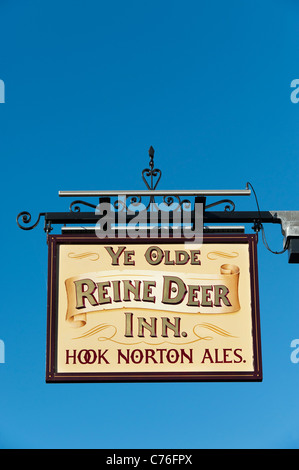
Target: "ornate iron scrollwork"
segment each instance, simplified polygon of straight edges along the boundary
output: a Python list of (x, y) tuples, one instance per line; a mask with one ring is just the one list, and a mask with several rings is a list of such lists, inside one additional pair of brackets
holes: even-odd
[(235, 206), (234, 202), (228, 199), (225, 199), (218, 201), (205, 206), (206, 209), (223, 203), (227, 203), (227, 204), (224, 208), (225, 212), (234, 212), (235, 208)]
[(81, 210), (78, 204), (80, 204), (96, 209), (97, 206), (93, 204), (89, 203), (85, 202), (87, 201), (75, 200), (77, 201), (73, 201), (70, 205), (70, 208), (69, 208), (71, 212), (80, 212)]
[[(25, 211), (24, 211), (20, 213), (19, 213), (16, 220), (18, 227), (24, 230), (31, 230), (37, 226), (39, 222), (41, 217), (45, 215), (45, 213), (40, 213), (37, 220), (33, 225), (30, 226), (25, 224), (29, 224), (31, 221), (31, 215), (29, 212)], [(20, 222), (20, 218), (22, 221), (24, 225), (23, 226)]]
[[(154, 166), (154, 152), (155, 152), (152, 146), (151, 146), (149, 150), (149, 154), (150, 160), (149, 164), (150, 168), (143, 169), (142, 174), (142, 178), (144, 182), (149, 190), (155, 190), (161, 178), (162, 174), (161, 170), (159, 169), (155, 169)], [(150, 185), (148, 182), (146, 178), (150, 178)], [(158, 178), (157, 179), (154, 183), (154, 178)]]
[[(143, 190), (139, 195), (137, 191), (130, 192), (120, 191), (121, 195), (117, 195), (117, 193), (112, 191), (96, 192), (98, 197), (100, 198), (98, 204), (79, 199), (72, 201), (69, 208), (70, 213), (79, 216), (74, 219), (67, 217), (63, 220), (75, 220), (81, 223), (80, 213), (82, 213), (82, 219), (86, 220), (89, 214), (98, 214), (99, 204), (106, 201), (116, 213), (126, 213), (130, 214), (137, 212), (150, 213), (156, 211), (161, 211), (162, 213), (171, 212), (175, 215), (179, 213), (196, 211), (196, 201), (203, 203), (204, 211), (209, 215), (208, 209), (221, 204), (225, 204), (224, 208), (224, 212), (229, 213), (234, 213), (235, 209), (235, 205), (233, 201), (229, 199), (223, 199), (206, 205), (206, 198), (199, 192), (185, 191), (172, 192), (170, 191), (165, 192), (156, 189), (162, 177), (161, 169), (155, 168), (154, 159), (155, 149), (151, 146), (148, 151), (149, 157), (149, 167), (142, 170), (142, 178), (149, 192)], [(17, 216), (17, 225), (24, 230), (31, 230), (37, 226), (42, 216), (45, 216), (45, 232), (52, 230), (51, 225), (53, 221), (52, 217), (48, 217), (48, 213), (40, 213), (36, 222), (31, 225), (31, 213), (24, 211)], [(94, 210), (86, 212), (81, 211), (81, 205)], [(83, 192), (79, 197), (94, 196)], [(158, 197), (160, 198), (158, 203)]]

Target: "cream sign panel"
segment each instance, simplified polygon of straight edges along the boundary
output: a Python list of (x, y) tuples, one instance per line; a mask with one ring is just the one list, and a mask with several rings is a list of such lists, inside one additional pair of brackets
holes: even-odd
[(256, 235), (231, 235), (205, 236), (201, 246), (175, 239), (159, 240), (143, 239), (137, 240), (123, 239), (101, 240), (94, 236), (57, 235), (49, 236), (48, 332), (47, 361), (47, 381), (74, 381), (227, 380), (262, 380), (261, 369), (256, 252)]

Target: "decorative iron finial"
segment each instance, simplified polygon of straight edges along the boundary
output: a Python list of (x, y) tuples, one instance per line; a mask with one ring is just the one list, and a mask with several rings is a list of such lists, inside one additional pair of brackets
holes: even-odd
[(154, 165), (154, 160), (153, 162), (154, 156), (154, 152), (155, 152), (153, 147), (151, 145), (148, 152), (150, 157), (150, 162), (149, 164), (151, 169), (153, 169)]
[[(155, 169), (154, 166), (154, 155), (155, 151), (153, 147), (151, 145), (148, 152), (150, 158), (149, 167), (151, 168), (147, 168), (142, 171), (142, 178), (146, 185), (149, 190), (155, 190), (161, 178), (162, 173), (160, 169)], [(150, 178), (150, 181), (147, 181), (145, 177)], [(157, 179), (154, 184), (154, 178), (158, 178)]]

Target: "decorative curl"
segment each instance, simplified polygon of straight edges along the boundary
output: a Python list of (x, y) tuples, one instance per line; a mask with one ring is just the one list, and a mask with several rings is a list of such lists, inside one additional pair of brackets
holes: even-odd
[(225, 212), (234, 212), (235, 208), (235, 206), (234, 202), (228, 199), (224, 199), (219, 201), (218, 201), (214, 203), (207, 205), (206, 204), (206, 209), (223, 203), (228, 203), (224, 208)]
[(82, 204), (95, 209), (97, 208), (97, 206), (93, 204), (85, 202), (86, 201), (76, 200), (71, 203), (69, 208), (71, 212), (80, 212), (81, 210), (79, 206), (75, 204)]
[[(149, 190), (155, 190), (161, 178), (162, 174), (161, 170), (159, 169), (144, 169), (142, 172), (142, 178), (144, 182)], [(150, 185), (148, 182), (145, 177), (150, 178)], [(154, 183), (153, 178), (157, 178), (157, 179), (154, 185)]]
[[(40, 213), (37, 220), (33, 225), (29, 226), (26, 225), (26, 224), (30, 224), (31, 220), (31, 215), (29, 212), (25, 211), (19, 213), (16, 219), (16, 220), (18, 227), (24, 230), (30, 230), (36, 227), (38, 224), (42, 215), (43, 216), (46, 214), (44, 213)], [(23, 224), (25, 224), (25, 225), (22, 225), (20, 222), (20, 218)]]

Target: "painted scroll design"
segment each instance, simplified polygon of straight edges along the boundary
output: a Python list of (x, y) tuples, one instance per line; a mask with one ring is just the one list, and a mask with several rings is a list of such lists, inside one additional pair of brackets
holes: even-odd
[(224, 329), (217, 326), (213, 324), (207, 323), (201, 323), (193, 326), (193, 332), (196, 338), (196, 339), (185, 342), (177, 342), (165, 341), (158, 343), (149, 342), (145, 341), (141, 341), (132, 343), (125, 342), (121, 342), (114, 339), (117, 333), (117, 328), (113, 325), (104, 324), (100, 324), (94, 327), (87, 331), (83, 334), (73, 339), (80, 339), (90, 337), (100, 333), (104, 334), (105, 330), (113, 329), (113, 332), (104, 336), (99, 336), (97, 341), (108, 341), (108, 340), (121, 345), (126, 345), (128, 346), (142, 344), (157, 346), (164, 344), (177, 345), (186, 345), (194, 343), (203, 340), (208, 341), (213, 339), (213, 336), (201, 336), (197, 333), (196, 329), (200, 328), (204, 328), (209, 330), (213, 332), (214, 334), (226, 337), (236, 337)]
[(210, 260), (215, 260), (219, 258), (225, 258), (230, 259), (238, 257), (240, 255), (236, 252), (232, 252), (228, 253), (229, 252), (216, 251), (212, 251), (207, 254), (207, 258)]
[(77, 253), (70, 252), (69, 254), (68, 252), (68, 257), (74, 259), (85, 259), (87, 258), (92, 261), (97, 261), (99, 258), (99, 254), (93, 252)]

